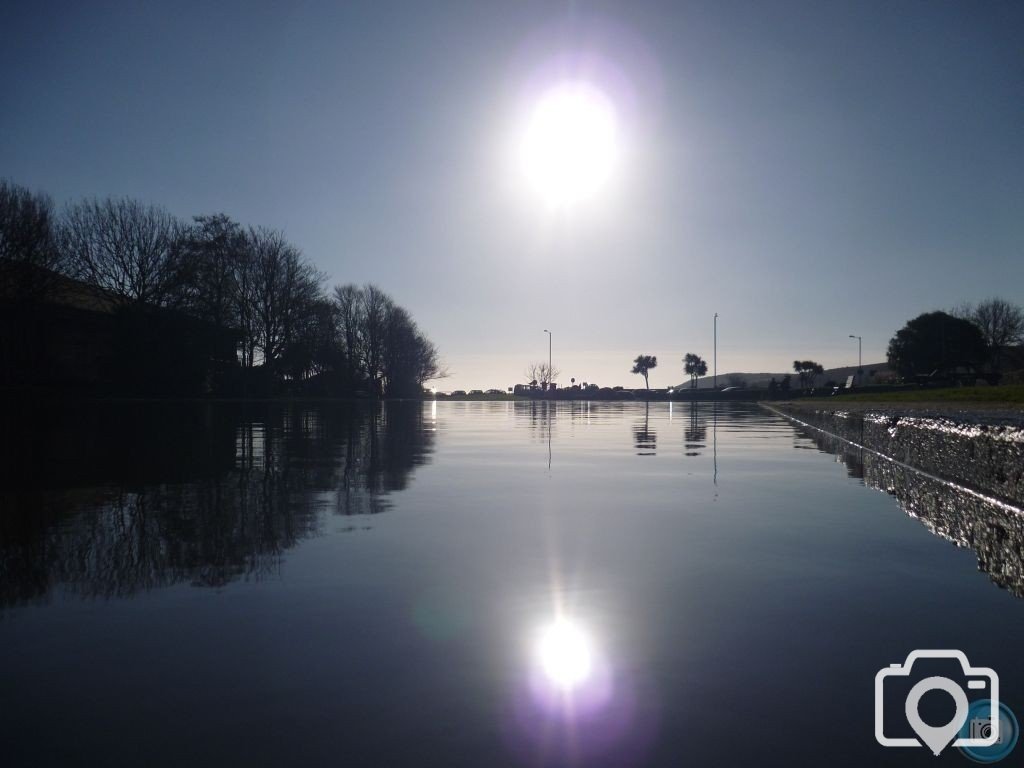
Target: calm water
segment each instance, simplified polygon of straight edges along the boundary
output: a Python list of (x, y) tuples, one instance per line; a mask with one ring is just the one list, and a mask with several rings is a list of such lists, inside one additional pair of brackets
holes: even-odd
[(0, 520), (0, 761), (4, 765), (654, 766), (699, 765), (969, 765), (952, 747), (937, 759), (924, 750), (883, 750), (873, 738), (873, 675), (916, 648), (958, 648), (1000, 674), (1004, 702), (1024, 714), (1024, 542), (1019, 515), (793, 425), (755, 406), (698, 404), (397, 403), (386, 406), (112, 405), (70, 409), (15, 409), (4, 436)]

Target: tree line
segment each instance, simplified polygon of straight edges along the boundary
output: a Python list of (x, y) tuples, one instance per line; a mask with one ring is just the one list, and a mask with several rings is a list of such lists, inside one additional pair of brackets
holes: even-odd
[[(1019, 348), (1024, 342), (1024, 308), (998, 297), (993, 297), (975, 304), (966, 303), (948, 311), (932, 311), (923, 313), (910, 320), (890, 338), (887, 350), (887, 363), (903, 382), (920, 382), (971, 383), (980, 378), (992, 383), (1021, 383), (1021, 371), (1005, 371), (1008, 359), (1015, 356), (1018, 367), (1023, 356)], [(813, 387), (818, 377), (824, 373), (823, 367), (813, 360), (797, 360), (792, 363), (802, 388)], [(769, 388), (788, 390), (788, 381)]]
[[(926, 312), (909, 321), (889, 342), (887, 357), (890, 367), (905, 382), (920, 381), (973, 383), (976, 378), (985, 378), (991, 383), (1024, 383), (1024, 370), (1005, 371), (1007, 360), (1014, 358), (1018, 367), (1024, 356), (1024, 308), (998, 297), (985, 300), (975, 305), (963, 304), (949, 311)], [(826, 369), (819, 362), (806, 360), (793, 360), (792, 371), (797, 374), (800, 390), (812, 390)], [(553, 390), (559, 371), (542, 362), (529, 365), (525, 375), (532, 389)], [(699, 378), (707, 375), (708, 365), (699, 355), (687, 353), (682, 362), (692, 388), (696, 388)], [(649, 374), (658, 366), (658, 356), (639, 354), (632, 362), (630, 373), (642, 376), (649, 391)], [(774, 393), (791, 391), (791, 377), (787, 373), (780, 382), (772, 377), (767, 390)], [(746, 382), (730, 376), (730, 385), (746, 389)], [(598, 390), (597, 386), (583, 382), (582, 390)]]
[(964, 304), (949, 311), (926, 312), (912, 319), (891, 338), (887, 351), (888, 364), (904, 379), (927, 378), (954, 378), (966, 380), (978, 374), (994, 383), (1004, 379), (1008, 351), (1024, 343), (1024, 309), (1002, 298), (994, 297), (974, 305)]
[(144, 324), (146, 316), (186, 316), (199, 322), (188, 327), (233, 339), (235, 353), (231, 362), (244, 379), (261, 380), (266, 390), (282, 384), (307, 383), (324, 394), (362, 393), (380, 397), (419, 395), (425, 381), (443, 375), (436, 347), (419, 328), (410, 314), (377, 286), (343, 284), (327, 290), (327, 277), (276, 229), (244, 226), (224, 214), (199, 215), (185, 222), (162, 208), (127, 198), (87, 199), (71, 203), (58, 213), (50, 197), (0, 180), (0, 298), (23, 309), (50, 300), (61, 276), (96, 287), (114, 306), (116, 312)]
[[(536, 362), (527, 366), (524, 375), (531, 389), (539, 389), (543, 391), (556, 388), (555, 381), (560, 374), (560, 370), (546, 362)], [(698, 355), (688, 352), (682, 360), (684, 372), (690, 377), (690, 387), (696, 389), (699, 378), (707, 375), (708, 367), (706, 361)], [(657, 355), (640, 354), (633, 361), (632, 374), (644, 376), (645, 388), (649, 390), (649, 374), (658, 364)], [(585, 390), (598, 389), (596, 384), (582, 382), (579, 387)], [(574, 388), (576, 385), (576, 378), (570, 379)]]

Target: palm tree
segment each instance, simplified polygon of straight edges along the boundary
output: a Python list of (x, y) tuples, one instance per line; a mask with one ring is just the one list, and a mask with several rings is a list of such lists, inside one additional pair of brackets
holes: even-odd
[(656, 356), (645, 355), (641, 354), (635, 358), (633, 367), (630, 373), (642, 375), (645, 381), (645, 386), (649, 391), (649, 384), (648, 380), (649, 372), (657, 366), (657, 360)]
[(697, 388), (698, 378), (707, 374), (707, 363), (698, 355), (691, 353), (687, 353), (684, 359), (684, 370), (691, 378), (691, 388)]
[(798, 373), (802, 388), (806, 388), (814, 385), (815, 378), (824, 373), (823, 366), (816, 362), (811, 360), (796, 360), (793, 364), (794, 371)]

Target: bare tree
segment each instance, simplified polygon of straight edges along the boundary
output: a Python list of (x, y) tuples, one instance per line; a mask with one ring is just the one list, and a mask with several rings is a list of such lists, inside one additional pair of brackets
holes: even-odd
[(241, 226), (223, 213), (194, 217), (192, 226), (187, 229), (182, 239), (182, 282), (180, 287), (184, 308), (197, 317), (220, 327), (238, 327), (238, 282), (241, 264), (246, 254), (246, 238)]
[(233, 313), (241, 336), (241, 362), (243, 367), (250, 369), (255, 366), (258, 341), (257, 320), (256, 260), (250, 233), (244, 237), (242, 250), (234, 267)]
[(377, 286), (370, 284), (362, 287), (342, 285), (335, 288), (334, 297), (339, 348), (344, 356), (348, 382), (354, 382), (360, 377), (369, 382), (375, 395), (397, 397), (418, 395), (425, 381), (445, 376), (436, 347), (420, 330), (407, 310), (399, 306)]
[(423, 382), (440, 376), (441, 372), (436, 348), (420, 331), (408, 312), (401, 307), (392, 304), (389, 309), (385, 330), (383, 378), (384, 394), (394, 397), (419, 395)]
[[(314, 386), (352, 392), (367, 381), (377, 396), (419, 394), (423, 381), (446, 376), (436, 348), (408, 314), (377, 286), (339, 286), (330, 297), (322, 292), (323, 275), (275, 230), (242, 227), (224, 214), (198, 216), (186, 227), (164, 209), (126, 198), (88, 199), (68, 206), (56, 221), (50, 199), (0, 180), (0, 298), (4, 309), (1, 359), (15, 362), (20, 375), (0, 375), (9, 382), (31, 381), (40, 346), (33, 335), (35, 306), (14, 306), (14, 302), (36, 294), (14, 279), (43, 277), (56, 283), (60, 270), (104, 290), (131, 318), (120, 325), (132, 331), (119, 341), (120, 367), (131, 368), (140, 349), (166, 359), (171, 368), (198, 363), (196, 337), (203, 336), (218, 364), (229, 362), (233, 330), (240, 336), (243, 368), (263, 367), (268, 375), (255, 379), (271, 392), (275, 378), (300, 380), (328, 372)], [(154, 308), (173, 308), (206, 322), (198, 323), (176, 312), (150, 311)], [(141, 382), (152, 372), (150, 366), (134, 377)], [(208, 387), (211, 369), (199, 371)], [(214, 334), (208, 324), (226, 332)]]
[(182, 227), (178, 220), (162, 208), (144, 205), (136, 200), (107, 198), (103, 201), (92, 199), (68, 206), (65, 212), (61, 229), (61, 244), (75, 276), (106, 290), (123, 301), (163, 306), (173, 303), (176, 288), (182, 278), (181, 241)]
[(981, 331), (989, 351), (993, 369), (997, 372), (1001, 369), (1003, 348), (1024, 343), (1024, 309), (1001, 298), (994, 297), (981, 302), (977, 306), (963, 305), (954, 310), (956, 316), (969, 320), (977, 326)]
[(529, 364), (524, 373), (526, 380), (535, 386), (539, 386), (543, 389), (547, 389), (551, 383), (555, 381), (561, 372), (557, 367), (551, 366), (546, 362), (537, 362)]
[(299, 251), (289, 244), (280, 232), (260, 228), (249, 230), (249, 251), (246, 267), (248, 273), (243, 281), (245, 288), (245, 301), (252, 304), (252, 322), (253, 336), (249, 343), (260, 352), (263, 365), (274, 369), (288, 344), (294, 340), (300, 325), (306, 315), (313, 311), (314, 303), (319, 296), (323, 277), (314, 267), (303, 260)]
[(338, 326), (339, 340), (345, 359), (345, 374), (346, 382), (350, 387), (355, 383), (360, 367), (360, 362), (363, 358), (362, 341), (362, 308), (361, 289), (353, 284), (335, 286), (333, 298), (338, 310), (336, 316)]
[(20, 302), (41, 300), (51, 290), (59, 272), (63, 269), (61, 254), (56, 242), (53, 206), (50, 197), (0, 179), (0, 297)]
[(281, 360), (285, 373), (295, 380), (305, 380), (311, 376), (344, 369), (344, 355), (338, 337), (337, 304), (324, 297), (315, 298), (305, 312), (299, 314), (296, 324), (282, 351)]
[(363, 368), (376, 395), (381, 396), (384, 391), (385, 337), (389, 315), (395, 305), (387, 294), (374, 284), (366, 284), (360, 292), (361, 302)]

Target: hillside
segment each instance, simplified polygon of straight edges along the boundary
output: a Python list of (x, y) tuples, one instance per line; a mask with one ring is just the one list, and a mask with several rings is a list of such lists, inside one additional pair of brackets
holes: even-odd
[[(718, 387), (739, 386), (747, 388), (767, 388), (773, 376), (779, 382), (788, 373), (792, 376), (795, 386), (798, 376), (790, 370), (789, 372), (738, 372), (718, 373)], [(826, 369), (823, 375), (819, 376), (817, 382), (820, 386), (831, 379), (841, 384), (846, 381), (847, 376), (856, 374), (857, 366), (846, 366)], [(866, 382), (872, 381), (874, 377), (889, 373), (888, 363), (880, 363), (868, 363), (863, 366)], [(713, 378), (710, 374), (698, 381), (698, 389), (710, 389), (713, 385)], [(690, 387), (690, 383), (687, 379), (674, 388), (686, 388)]]

